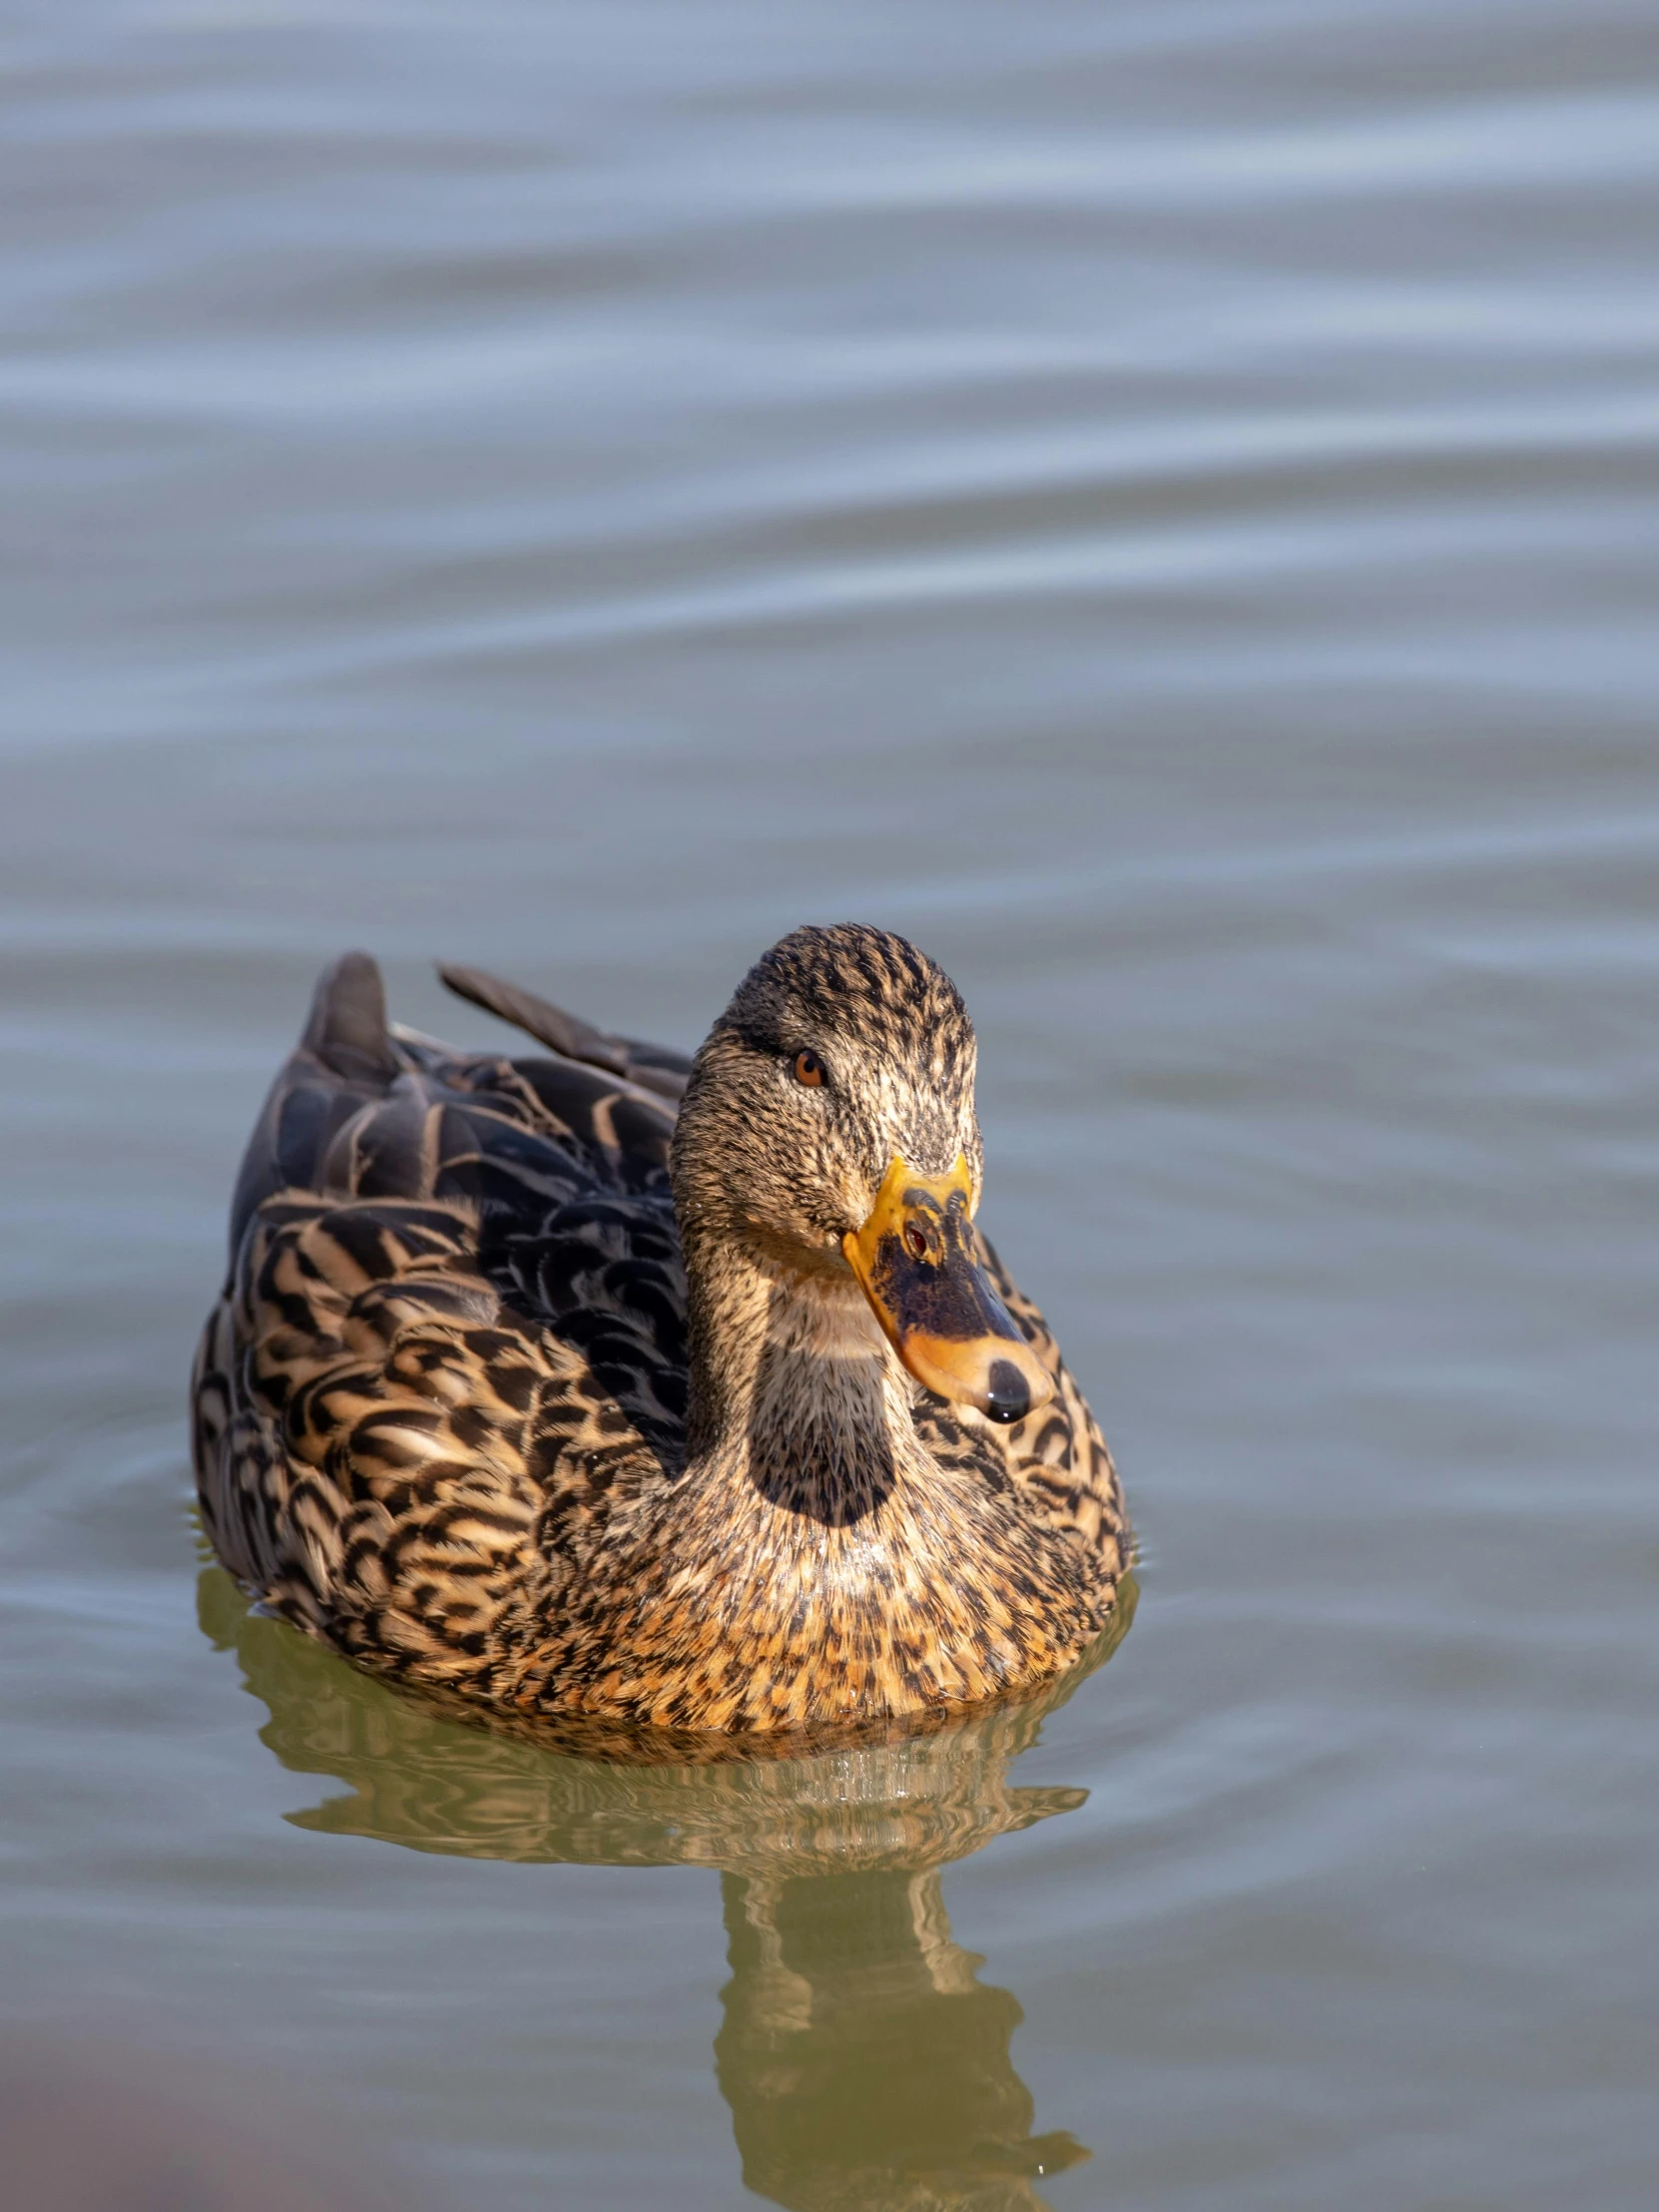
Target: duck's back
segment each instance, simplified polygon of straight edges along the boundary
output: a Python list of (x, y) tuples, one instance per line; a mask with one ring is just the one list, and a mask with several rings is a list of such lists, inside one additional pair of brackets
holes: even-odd
[(380, 973), (364, 954), (347, 954), (321, 979), (302, 1040), (277, 1077), (247, 1152), (233, 1205), (230, 1276), (202, 1340), (195, 1385), (195, 1452), (206, 1529), (220, 1556), (265, 1602), (372, 1666), (490, 1700), (505, 1700), (571, 1565), (619, 1499), (672, 1480), (682, 1460), (685, 1401), (685, 1287), (666, 1165), (685, 1060), (589, 1032), (528, 995), (457, 972), (463, 992), (596, 1058), (464, 1055), (386, 1025)]

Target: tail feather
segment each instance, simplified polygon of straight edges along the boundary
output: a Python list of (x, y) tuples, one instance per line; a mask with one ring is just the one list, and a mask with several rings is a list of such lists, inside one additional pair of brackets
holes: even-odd
[(266, 1100), (244, 1158), (232, 1206), (230, 1245), (233, 1262), (251, 1218), (264, 1200), (282, 1190), (320, 1188), (323, 1165), (334, 1139), (368, 1101), (382, 1097), (402, 1068), (386, 1027), (384, 990), (378, 966), (365, 952), (341, 954), (319, 978), (299, 1044), (279, 1072)]
[(449, 990), (519, 1029), (563, 1056), (617, 1075), (676, 1101), (683, 1093), (692, 1062), (682, 1053), (601, 1031), (536, 993), (480, 969), (439, 962), (437, 972)]
[(384, 982), (377, 964), (370, 955), (356, 949), (342, 953), (319, 977), (300, 1044), (327, 1067), (348, 1081), (384, 1085), (394, 1080), (400, 1068), (387, 1028)]
[(479, 969), (448, 963), (438, 963), (438, 975), (449, 990), (522, 1030), (562, 1055), (626, 1076), (629, 1057), (621, 1040), (607, 1034), (529, 990)]

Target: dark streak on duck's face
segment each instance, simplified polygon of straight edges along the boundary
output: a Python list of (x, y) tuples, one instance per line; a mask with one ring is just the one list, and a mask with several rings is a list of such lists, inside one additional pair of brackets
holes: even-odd
[(1052, 1394), (1052, 1381), (1025, 1341), (975, 1257), (971, 1227), (973, 1184), (966, 1157), (960, 1155), (947, 1177), (922, 1177), (900, 1156), (891, 1161), (872, 1210), (860, 1228), (844, 1236), (842, 1250), (882, 1328), (906, 1369), (925, 1386), (952, 1401), (971, 1403), (995, 1422), (1018, 1421)]

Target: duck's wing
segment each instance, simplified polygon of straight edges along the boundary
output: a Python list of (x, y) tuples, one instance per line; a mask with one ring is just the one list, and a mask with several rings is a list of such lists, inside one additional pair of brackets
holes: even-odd
[(916, 1412), (917, 1425), (939, 1457), (971, 1461), (988, 1481), (1013, 1483), (1033, 1513), (1049, 1524), (1074, 1531), (1112, 1579), (1129, 1566), (1132, 1541), (1115, 1466), (1095, 1418), (1036, 1304), (1019, 1290), (986, 1237), (975, 1229), (979, 1257), (1013, 1319), (1054, 1380), (1054, 1393), (1047, 1403), (1005, 1428), (977, 1420), (969, 1424), (945, 1400), (929, 1397)]
[(321, 979), (303, 1036), (274, 1085), (248, 1150), (233, 1207), (231, 1275), (204, 1337), (196, 1383), (196, 1450), (204, 1519), (219, 1555), (269, 1604), (371, 1664), (495, 1697), (593, 1532), (621, 1499), (674, 1476), (683, 1444), (685, 1288), (666, 1172), (674, 1106), (625, 1075), (561, 1055), (515, 1058), (464, 1054), (387, 1028), (379, 971), (364, 954), (347, 954)]

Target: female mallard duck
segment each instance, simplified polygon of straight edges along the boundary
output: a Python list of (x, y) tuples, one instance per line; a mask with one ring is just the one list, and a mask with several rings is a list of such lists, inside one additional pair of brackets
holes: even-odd
[(460, 1053), (386, 1022), (378, 968), (348, 953), (322, 977), (302, 1040), (277, 1078), (248, 1151), (233, 1204), (230, 1277), (204, 1334), (195, 1382), (197, 1470), (206, 1529), (226, 1566), (269, 1607), (366, 1666), (518, 1717), (762, 1734), (970, 1704), (1057, 1675), (1102, 1631), (1128, 1546), (1115, 1469), (1047, 1329), (971, 1224), (981, 1185), (973, 1029), (944, 973), (897, 935), (846, 924), (797, 929), (752, 968), (694, 1060), (592, 1030), (540, 999), (470, 970), (443, 970), (446, 982), (550, 1048), (534, 1058)]

